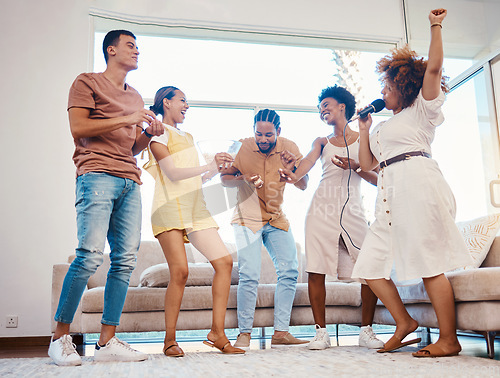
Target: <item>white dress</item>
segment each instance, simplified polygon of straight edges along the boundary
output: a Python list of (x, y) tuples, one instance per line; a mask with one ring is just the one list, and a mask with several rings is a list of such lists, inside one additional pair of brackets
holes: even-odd
[[(378, 179), (378, 193), (375, 212), (376, 221), (370, 227), (353, 272), (353, 277), (369, 279), (390, 278), (393, 266), (396, 274), (392, 278), (402, 284), (423, 277), (430, 277), (471, 264), (471, 259), (463, 238), (455, 224), (456, 205), (454, 197), (440, 170), (436, 161), (431, 158), (419, 156), (391, 164), (380, 171)], [(441, 93), (435, 100), (427, 101), (419, 94), (414, 104), (377, 126), (370, 135), (370, 149), (379, 162), (383, 161), (403, 153), (417, 151), (431, 152), (430, 146), (434, 138), (436, 126), (440, 125), (445, 119), (440, 109), (446, 97)]]
[[(306, 271), (312, 273), (326, 274), (343, 279), (350, 279), (353, 267), (359, 253), (358, 249), (354, 247), (345, 231), (341, 229), (340, 220), (341, 210), (347, 198), (347, 183), (350, 171), (338, 167), (331, 162), (331, 158), (335, 155), (347, 157), (346, 147), (338, 147), (327, 141), (320, 156), (323, 171), (320, 183), (313, 197), (306, 217), (305, 228), (305, 239)], [(342, 215), (342, 225), (349, 235), (354, 245), (360, 249), (368, 229), (361, 200), (360, 185), (361, 178), (358, 174), (351, 170), (349, 193), (349, 199)], [(349, 157), (357, 160), (359, 148), (359, 140), (349, 145)], [(339, 248), (339, 239), (341, 235), (348, 250), (346, 251), (343, 245)]]

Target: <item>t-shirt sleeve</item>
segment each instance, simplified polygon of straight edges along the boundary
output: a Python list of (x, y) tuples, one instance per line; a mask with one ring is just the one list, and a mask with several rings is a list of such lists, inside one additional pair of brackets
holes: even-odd
[(94, 88), (95, 86), (95, 82), (89, 75), (85, 74), (80, 74), (75, 80), (70, 88), (68, 100), (68, 111), (70, 108), (77, 107), (95, 109), (95, 97), (94, 99), (95, 92)]
[(300, 152), (300, 151), (298, 147), (294, 142), (290, 141), (289, 142), (289, 146), (287, 146), (287, 148), (290, 152), (294, 154), (297, 159), (295, 163), (295, 166), (298, 167), (303, 157), (303, 156)]
[(432, 100), (427, 100), (423, 98), (421, 89), (417, 97), (418, 106), (420, 110), (424, 114), (431, 125), (435, 127), (441, 125), (444, 121), (444, 116), (441, 108), (445, 101), (445, 97), (444, 93), (440, 90), (439, 96)]
[(166, 146), (167, 148), (168, 146), (169, 134), (166, 130), (162, 135), (152, 137), (149, 143), (156, 142)]

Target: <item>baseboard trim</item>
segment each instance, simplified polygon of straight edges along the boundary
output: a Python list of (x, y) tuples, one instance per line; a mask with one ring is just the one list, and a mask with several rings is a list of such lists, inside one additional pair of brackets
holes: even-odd
[[(48, 347), (50, 343), (51, 336), (36, 336), (34, 337), (0, 337), (0, 350), (7, 350), (24, 348), (35, 347)], [(73, 343), (77, 345), (83, 345), (83, 334), (76, 334), (72, 335), (73, 339)]]

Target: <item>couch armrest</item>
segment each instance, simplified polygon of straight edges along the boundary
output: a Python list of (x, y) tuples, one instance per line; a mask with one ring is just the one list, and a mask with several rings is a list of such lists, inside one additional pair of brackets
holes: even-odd
[[(59, 300), (60, 295), (65, 277), (70, 265), (69, 263), (53, 264), (52, 282), (51, 305), (51, 331), (54, 332), (56, 327), (56, 323), (54, 320), (54, 316), (56, 312)], [(82, 312), (80, 303), (77, 309), (70, 331), (80, 333), (81, 325), (81, 314)]]

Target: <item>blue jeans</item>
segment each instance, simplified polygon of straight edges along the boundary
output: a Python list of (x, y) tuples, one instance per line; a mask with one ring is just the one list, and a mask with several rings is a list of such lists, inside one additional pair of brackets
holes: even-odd
[(260, 277), (261, 263), (261, 247), (263, 242), (270, 255), (275, 267), (278, 278), (274, 301), (275, 308), (274, 315), (274, 330), (279, 331), (288, 331), (292, 307), (295, 295), (298, 275), (298, 263), (296, 245), (291, 230), (287, 232), (272, 226), (268, 223), (254, 234), (248, 227), (237, 225), (233, 226), (238, 253), (239, 281), (237, 295), (237, 305), (238, 325), (240, 333), (250, 333), (252, 330), (256, 303), (258, 282)]
[(130, 277), (136, 263), (136, 255), (140, 244), (141, 218), (142, 214), (140, 188), (136, 182), (104, 173), (91, 172), (77, 177), (76, 184), (77, 235), (79, 241), (75, 259), (71, 264), (65, 277), (55, 317), (56, 322), (71, 323), (86, 286), (89, 278), (103, 262), (103, 252), (107, 236), (110, 247), (110, 267), (107, 277), (104, 296), (104, 308), (101, 324), (118, 326), (126, 296)]

